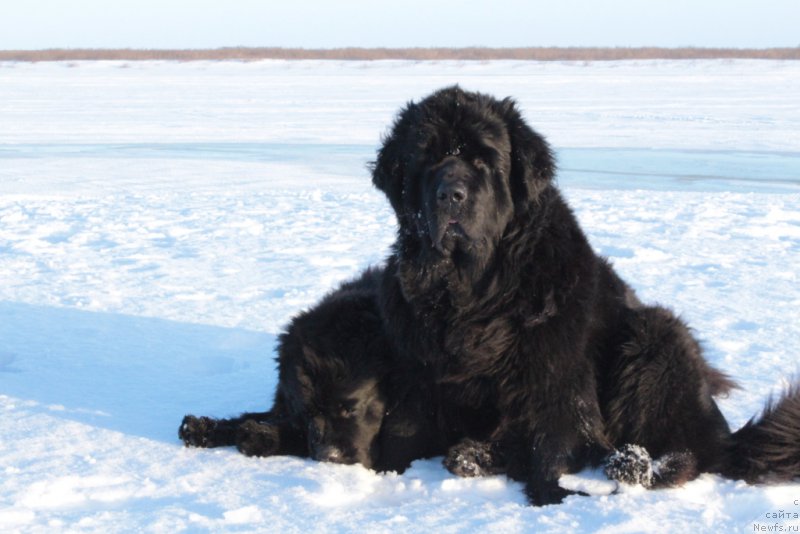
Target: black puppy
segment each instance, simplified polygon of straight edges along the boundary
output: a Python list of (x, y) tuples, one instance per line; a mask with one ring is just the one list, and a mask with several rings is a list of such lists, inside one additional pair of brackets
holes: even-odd
[(424, 402), (424, 393), (414, 384), (395, 383), (389, 371), (394, 358), (393, 349), (386, 336), (376, 302), (376, 289), (383, 272), (369, 269), (359, 279), (345, 284), (322, 300), (318, 305), (294, 318), (279, 339), (277, 360), (279, 380), (272, 408), (264, 413), (246, 413), (230, 420), (187, 415), (180, 426), (179, 436), (187, 446), (210, 447), (235, 445), (242, 453), (252, 456), (292, 455), (345, 464), (357, 463), (381, 471), (402, 471), (415, 459), (442, 453), (432, 431), (432, 413), (426, 412), (431, 403)]

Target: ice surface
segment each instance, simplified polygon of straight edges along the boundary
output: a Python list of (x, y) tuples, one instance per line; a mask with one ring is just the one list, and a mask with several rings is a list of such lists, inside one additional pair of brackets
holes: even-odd
[(0, 530), (14, 532), (87, 531), (442, 532), (551, 532), (748, 531), (777, 522), (786, 529), (798, 525), (800, 484), (756, 488), (707, 474), (681, 488), (655, 492), (627, 486), (617, 491), (595, 470), (569, 476), (562, 483), (593, 494), (541, 509), (527, 506), (519, 484), (502, 477), (457, 480), (434, 459), (417, 462), (402, 476), (290, 458), (250, 459), (229, 450), (185, 450), (176, 438), (180, 418), (187, 412), (224, 416), (268, 406), (276, 380), (272, 351), (281, 325), (340, 281), (383, 259), (396, 229), (387, 202), (371, 188), (366, 167), (399, 105), (449, 83), (516, 98), (529, 121), (553, 143), (560, 157), (560, 182), (597, 251), (609, 257), (644, 300), (674, 307), (695, 329), (711, 359), (744, 387), (719, 403), (734, 428), (744, 423), (799, 371), (800, 339), (798, 269), (800, 259), (800, 65), (796, 62), (742, 61), (567, 63), (262, 62), (248, 63), (0, 63), (0, 424)]

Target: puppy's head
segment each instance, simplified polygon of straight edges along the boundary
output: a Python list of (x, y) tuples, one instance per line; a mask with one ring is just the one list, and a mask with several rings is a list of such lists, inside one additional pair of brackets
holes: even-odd
[(357, 286), (341, 290), (325, 299), (315, 308), (295, 318), (286, 333), (281, 336), (279, 354), (279, 391), (296, 426), (307, 435), (309, 456), (316, 460), (347, 464), (358, 463), (373, 468), (379, 454), (378, 439), (387, 403), (384, 386), (388, 365), (389, 349), (375, 300), (374, 290), (364, 291)]

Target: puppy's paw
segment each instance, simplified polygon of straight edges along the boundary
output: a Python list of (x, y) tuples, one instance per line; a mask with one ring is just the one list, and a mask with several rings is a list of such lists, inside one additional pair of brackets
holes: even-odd
[(278, 427), (270, 424), (260, 423), (254, 420), (247, 420), (239, 426), (236, 436), (236, 445), (238, 450), (242, 453), (248, 456), (270, 456), (278, 453), (280, 443)]
[(631, 444), (626, 444), (619, 450), (608, 456), (604, 469), (606, 476), (610, 479), (620, 482), (633, 485), (639, 484), (647, 488), (652, 487), (655, 480), (653, 462), (647, 450), (640, 446)]
[(491, 444), (487, 442), (483, 442), (470, 439), (465, 439), (449, 449), (443, 461), (443, 465), (452, 473), (461, 477), (473, 477), (497, 474), (500, 471), (496, 465), (496, 459), (493, 453)]
[(215, 419), (203, 416), (199, 417), (191, 415), (186, 415), (183, 419), (179, 429), (179, 437), (187, 447), (199, 447), (206, 448), (215, 446), (212, 437), (217, 423)]

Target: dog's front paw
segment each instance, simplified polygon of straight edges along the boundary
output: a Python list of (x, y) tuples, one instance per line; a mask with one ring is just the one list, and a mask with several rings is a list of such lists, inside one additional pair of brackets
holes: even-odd
[(548, 482), (539, 481), (526, 484), (525, 491), (529, 501), (534, 506), (544, 506), (552, 504), (559, 504), (568, 496), (576, 494), (576, 492), (560, 487), (557, 482)]
[(651, 487), (654, 482), (654, 477), (653, 462), (647, 450), (640, 446), (631, 444), (626, 444), (619, 450), (608, 456), (605, 463), (604, 472), (609, 479), (628, 484), (634, 485), (639, 484), (647, 488)]
[(199, 447), (206, 448), (215, 446), (212, 439), (213, 433), (217, 423), (215, 419), (203, 416), (199, 417), (191, 415), (187, 415), (183, 419), (179, 429), (179, 437), (187, 447)]
[(461, 477), (473, 477), (497, 474), (499, 471), (491, 443), (478, 441), (470, 439), (465, 439), (449, 449), (443, 461), (444, 466), (452, 473)]
[(254, 420), (247, 420), (239, 426), (236, 436), (236, 445), (238, 450), (242, 453), (248, 456), (270, 456), (278, 453), (280, 445), (279, 432), (279, 427), (265, 423), (260, 423)]

